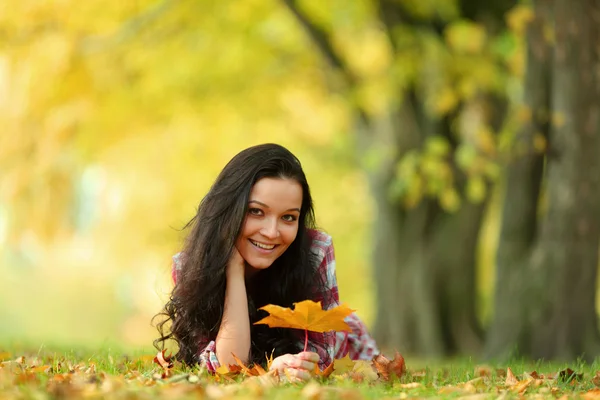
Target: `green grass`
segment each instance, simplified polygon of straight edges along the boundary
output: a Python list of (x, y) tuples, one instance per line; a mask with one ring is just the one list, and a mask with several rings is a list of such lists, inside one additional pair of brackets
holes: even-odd
[[(483, 365), (470, 359), (457, 359), (441, 361), (429, 361), (407, 358), (407, 372), (402, 378), (388, 381), (356, 374), (347, 373), (302, 384), (280, 383), (240, 375), (229, 378), (212, 376), (199, 368), (188, 368), (175, 364), (168, 377), (162, 376), (163, 370), (153, 362), (154, 351), (141, 349), (128, 351), (115, 347), (107, 347), (100, 349), (76, 349), (40, 347), (17, 345), (4, 346), (0, 345), (0, 399), (106, 398), (129, 399), (182, 398), (306, 399), (417, 398), (468, 398), (474, 400), (504, 398), (559, 398), (565, 395), (571, 398), (600, 398), (600, 391), (592, 392), (600, 382), (594, 378), (600, 369), (599, 363), (587, 364), (582, 361), (571, 363), (530, 362), (523, 360), (514, 360), (507, 364)], [(539, 374), (555, 374), (568, 368), (572, 369), (579, 376), (526, 381), (534, 370)], [(505, 384), (508, 366), (521, 382), (513, 386)]]

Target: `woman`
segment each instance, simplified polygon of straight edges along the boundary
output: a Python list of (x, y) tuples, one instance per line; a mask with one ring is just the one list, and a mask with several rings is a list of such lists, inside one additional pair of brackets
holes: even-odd
[[(265, 144), (246, 149), (235, 156), (224, 168), (199, 206), (197, 214), (188, 224), (192, 228), (185, 241), (183, 251), (174, 257), (173, 270), (174, 288), (162, 314), (166, 318), (157, 325), (161, 337), (154, 342), (157, 348), (162, 349), (166, 340), (175, 339), (180, 347), (176, 357), (187, 364), (201, 363), (213, 372), (221, 365), (235, 364), (232, 353), (245, 362), (263, 363), (268, 355), (275, 356), (271, 367), (300, 380), (309, 379), (317, 363), (322, 368), (347, 354), (353, 359), (372, 359), (378, 352), (375, 343), (355, 313), (346, 319), (353, 332), (309, 333), (308, 351), (303, 352), (304, 332), (291, 329), (278, 329), (252, 324), (269, 314), (257, 309), (269, 303), (291, 308), (294, 303), (309, 299), (320, 302), (325, 310), (339, 304), (332, 237), (315, 229), (314, 211), (308, 183), (298, 159), (284, 147), (274, 144)], [(170, 331), (165, 324), (170, 321)]]

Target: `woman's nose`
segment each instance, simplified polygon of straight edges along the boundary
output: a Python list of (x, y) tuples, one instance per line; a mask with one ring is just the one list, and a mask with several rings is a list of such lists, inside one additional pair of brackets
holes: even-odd
[(261, 232), (260, 230), (261, 235), (265, 236), (266, 238), (273, 239), (277, 238), (279, 235), (279, 231), (277, 221), (269, 221), (262, 227)]

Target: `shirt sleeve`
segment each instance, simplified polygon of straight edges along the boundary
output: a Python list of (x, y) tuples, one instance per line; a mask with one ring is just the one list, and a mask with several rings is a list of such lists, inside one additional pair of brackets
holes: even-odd
[[(368, 332), (366, 326), (356, 314), (352, 313), (344, 320), (351, 328), (350, 332), (328, 332), (320, 334), (309, 332), (309, 346), (321, 356), (320, 367), (326, 366), (334, 359), (339, 359), (348, 355), (353, 360), (370, 360), (379, 353), (376, 342)], [(323, 309), (330, 309), (340, 304), (336, 273), (336, 262), (332, 238), (326, 234), (326, 238), (319, 243), (319, 238), (316, 239), (319, 246), (318, 254), (321, 260), (318, 271), (324, 284), (323, 293), (316, 293), (316, 300), (321, 301)]]
[[(207, 345), (205, 342), (199, 344), (197, 357), (200, 365), (205, 367), (209, 372), (214, 373), (221, 366), (216, 355), (216, 345), (215, 341), (209, 341)], [(183, 262), (183, 255), (181, 252), (176, 254), (172, 257), (172, 268), (171, 273), (174, 284), (176, 284), (178, 275), (181, 270)]]

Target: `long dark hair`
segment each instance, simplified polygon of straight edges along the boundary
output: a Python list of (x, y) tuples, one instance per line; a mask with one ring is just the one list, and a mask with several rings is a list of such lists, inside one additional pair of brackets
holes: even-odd
[(164, 349), (166, 340), (174, 339), (178, 345), (177, 359), (191, 365), (198, 362), (197, 355), (201, 348), (216, 338), (223, 314), (226, 283), (226, 267), (247, 213), (250, 192), (256, 182), (264, 178), (284, 178), (296, 180), (302, 187), (303, 195), (296, 238), (282, 255), (268, 268), (257, 273), (247, 284), (247, 288), (251, 328), (251, 361), (260, 363), (265, 360), (265, 354), (276, 355), (300, 352), (297, 337), (298, 332), (290, 329), (272, 329), (265, 325), (252, 325), (267, 313), (256, 309), (268, 303), (288, 307), (293, 303), (311, 298), (316, 291), (322, 291), (324, 283), (316, 271), (318, 266), (311, 249), (312, 238), (309, 231), (315, 228), (315, 218), (309, 186), (299, 160), (287, 148), (274, 144), (263, 144), (246, 149), (236, 155), (223, 169), (205, 197), (201, 200), (196, 216), (185, 226), (192, 228), (184, 243), (182, 267), (177, 276), (177, 282), (164, 309), (155, 317), (163, 317), (157, 325), (160, 337), (153, 342), (158, 350)]

